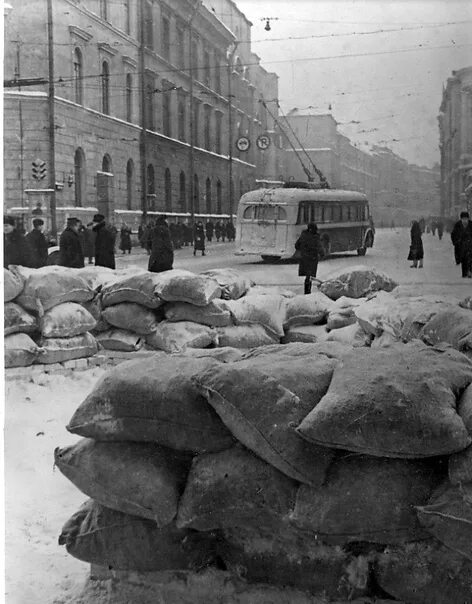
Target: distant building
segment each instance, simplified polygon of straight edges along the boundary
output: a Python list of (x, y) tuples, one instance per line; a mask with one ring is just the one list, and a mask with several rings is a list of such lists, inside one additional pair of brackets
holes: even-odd
[(441, 174), (440, 192), (441, 200), (441, 214), (446, 216), (457, 217), (461, 210), (468, 208), (472, 212), (472, 66), (457, 71), (453, 71), (444, 88), (438, 119), (439, 123), (441, 162), (440, 166)]

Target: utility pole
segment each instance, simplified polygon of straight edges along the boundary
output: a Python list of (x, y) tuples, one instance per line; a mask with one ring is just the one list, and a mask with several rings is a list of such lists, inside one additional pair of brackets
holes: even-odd
[(232, 186), (233, 180), (233, 126), (232, 103), (233, 96), (232, 91), (232, 72), (234, 56), (238, 47), (239, 41), (235, 41), (234, 46), (229, 55), (227, 68), (228, 78), (228, 124), (229, 128), (228, 145), (228, 181), (230, 222), (232, 225), (233, 219), (234, 193), (234, 187)]
[(190, 182), (189, 192), (190, 198), (191, 229), (193, 229), (195, 220), (194, 215), (195, 211), (194, 202), (195, 193), (194, 172), (194, 149), (195, 145), (194, 126), (194, 109), (193, 86), (194, 82), (193, 63), (194, 59), (196, 63), (196, 57), (192, 58), (192, 33), (193, 35), (192, 22), (196, 15), (201, 4), (201, 0), (197, 0), (193, 8), (193, 11), (188, 21), (188, 51), (187, 56), (190, 80), (189, 89), (190, 100), (189, 109), (190, 113), (189, 117), (190, 137), (189, 162)]
[(53, 21), (52, 0), (47, 0), (47, 21), (48, 43), (48, 76), (49, 80), (48, 91), (49, 143), (49, 174), (51, 229), (52, 237), (57, 238), (56, 194), (56, 179), (55, 156), (55, 95), (54, 72), (54, 48)]
[(139, 44), (139, 74), (140, 82), (139, 86), (140, 96), (140, 123), (141, 125), (139, 143), (141, 182), (141, 200), (142, 218), (145, 222), (147, 215), (147, 153), (146, 120), (145, 76), (145, 28), (143, 2), (138, 0), (137, 4), (138, 10)]

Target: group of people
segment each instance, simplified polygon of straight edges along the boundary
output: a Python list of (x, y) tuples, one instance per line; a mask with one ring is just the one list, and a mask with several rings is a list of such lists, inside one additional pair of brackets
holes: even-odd
[(106, 224), (105, 217), (101, 214), (95, 214), (92, 221), (86, 228), (92, 231), (94, 240), (93, 247), (93, 256), (89, 255), (92, 252), (84, 250), (84, 233), (87, 234), (87, 231), (79, 218), (72, 217), (67, 219), (67, 224), (65, 229), (60, 236), (59, 245), (59, 265), (66, 266), (72, 268), (80, 268), (84, 267), (85, 251), (89, 257), (89, 263), (92, 256), (95, 261), (95, 265), (115, 269), (115, 245), (117, 232), (115, 227)]
[(32, 268), (38, 268), (47, 265), (49, 242), (44, 233), (44, 221), (39, 218), (33, 220), (33, 227), (30, 233), (25, 236), (17, 227), (14, 218), (10, 216), (4, 216), (4, 268), (11, 264), (26, 266)]

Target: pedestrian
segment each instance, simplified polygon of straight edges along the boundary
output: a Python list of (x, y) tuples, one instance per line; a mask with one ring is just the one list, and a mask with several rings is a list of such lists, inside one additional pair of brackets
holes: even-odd
[(437, 228), (438, 236), (439, 240), (442, 240), (443, 235), (444, 231), (444, 225), (441, 219), (437, 223)]
[(226, 234), (226, 223), (222, 222), (221, 223), (220, 230), (221, 238), (222, 242), (225, 242)]
[(152, 221), (148, 221), (145, 226), (143, 232), (143, 246), (146, 250), (149, 256), (151, 254), (152, 238), (152, 233), (154, 226), (153, 222)]
[(227, 223), (226, 230), (228, 241), (232, 242), (233, 241), (235, 240), (235, 227), (233, 222), (231, 221)]
[(181, 243), (179, 235), (180, 234), (180, 230), (177, 224), (172, 222), (169, 226), (169, 228), (170, 234), (174, 250), (175, 249), (180, 249), (181, 247)]
[(83, 250), (79, 235), (79, 229), (81, 225), (81, 221), (78, 218), (72, 217), (67, 219), (67, 226), (60, 236), (59, 247), (59, 265), (71, 268), (80, 268), (84, 267), (84, 257)]
[(151, 235), (151, 252), (149, 260), (148, 269), (151, 272), (161, 272), (172, 269), (173, 265), (174, 255), (172, 243), (169, 229), (165, 216), (159, 216), (153, 229)]
[(29, 266), (29, 259), (28, 249), (25, 238), (16, 227), (15, 219), (11, 216), (4, 216), (4, 267), (7, 268), (9, 264), (16, 265)]
[(79, 237), (82, 245), (84, 257), (88, 259), (88, 264), (93, 264), (93, 260), (95, 252), (95, 246), (96, 232), (92, 230), (93, 223), (89, 223), (86, 228), (81, 222), (79, 229)]
[(461, 264), (462, 274), (462, 278), (472, 278), (472, 223), (468, 211), (463, 211), (460, 215), (460, 220), (456, 222), (451, 233), (451, 239), (454, 246), (454, 249), (456, 264)]
[(93, 230), (96, 234), (95, 245), (95, 266), (101, 266), (113, 269), (115, 269), (115, 249), (116, 229), (113, 227), (106, 224), (104, 215), (100, 214), (96, 214), (93, 218)]
[(208, 242), (211, 242), (213, 237), (214, 227), (214, 225), (212, 221), (210, 219), (206, 224), (206, 235)]
[(215, 236), (218, 243), (221, 237), (222, 229), (222, 227), (221, 222), (218, 220), (215, 225)]
[(418, 222), (420, 228), (421, 234), (424, 234), (425, 230), (425, 224), (426, 226), (425, 219), (422, 217)]
[(422, 239), (422, 233), (420, 223), (417, 221), (412, 221), (411, 226), (410, 234), (411, 242), (410, 247), (409, 254), (407, 259), (414, 263), (409, 268), (423, 268), (423, 259), (424, 255)]
[(203, 256), (205, 256), (205, 233), (203, 223), (200, 221), (198, 221), (195, 226), (194, 233), (194, 248), (193, 255), (195, 256), (197, 251), (201, 251)]
[(302, 232), (295, 244), (295, 249), (299, 251), (300, 255), (299, 268), (299, 276), (305, 276), (304, 287), (304, 294), (311, 294), (312, 281), (312, 277), (316, 277), (319, 258), (323, 255), (323, 250), (318, 233), (317, 225), (314, 223), (309, 223), (306, 230)]
[(131, 241), (131, 235), (132, 233), (131, 228), (128, 227), (126, 223), (123, 223), (120, 232), (120, 248), (124, 255), (127, 250), (130, 255), (131, 253), (132, 246)]
[(32, 220), (33, 228), (26, 236), (25, 239), (27, 246), (29, 258), (29, 266), (32, 268), (39, 268), (46, 265), (48, 260), (48, 241), (43, 232), (44, 226), (44, 219), (36, 218)]

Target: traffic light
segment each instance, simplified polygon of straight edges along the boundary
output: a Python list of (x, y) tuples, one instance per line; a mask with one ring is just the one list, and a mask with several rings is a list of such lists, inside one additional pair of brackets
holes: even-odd
[(44, 179), (47, 175), (46, 162), (38, 158), (32, 162), (32, 176), (34, 180), (39, 181)]

